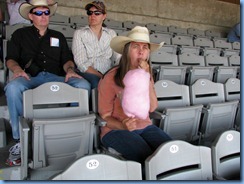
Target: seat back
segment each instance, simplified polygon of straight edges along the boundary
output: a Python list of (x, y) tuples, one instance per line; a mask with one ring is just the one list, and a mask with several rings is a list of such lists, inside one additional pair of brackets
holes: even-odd
[(157, 110), (161, 111), (165, 108), (174, 107), (180, 107), (189, 106), (190, 104), (189, 91), (189, 87), (185, 85), (178, 84), (174, 82), (167, 80), (158, 80), (154, 85), (158, 101), (158, 106)]
[(200, 36), (205, 36), (205, 32), (202, 30), (197, 29), (193, 28), (187, 28), (187, 32), (189, 35)]
[(228, 49), (232, 49), (232, 45), (229, 41), (228, 43), (227, 40), (219, 39), (213, 39), (214, 46), (215, 48)]
[(68, 25), (69, 23), (69, 16), (67, 16), (60, 14), (57, 13), (53, 14), (50, 18), (50, 24), (63, 24)]
[(115, 29), (113, 28), (118, 29), (123, 29), (123, 23), (121, 21), (117, 21), (112, 19), (106, 18), (104, 22), (105, 25), (110, 28)]
[(236, 100), (240, 100), (240, 80), (236, 78), (229, 78), (224, 84), (225, 96), (225, 100), (227, 101)]
[(153, 33), (149, 35), (150, 39), (151, 42), (155, 43), (159, 43), (164, 42), (164, 44), (171, 45), (172, 33)]
[(149, 30), (153, 32), (162, 33), (168, 32), (168, 26), (165, 26), (153, 23), (147, 23), (146, 26), (148, 29)]
[(87, 25), (88, 25), (88, 17), (87, 16), (79, 15), (74, 15), (76, 16), (71, 16), (70, 19), (70, 23), (77, 25), (77, 27), (83, 27)]
[[(59, 82), (48, 82), (34, 89), (27, 90), (23, 94), (23, 119), (30, 122), (32, 125), (32, 145), (33, 154), (31, 168), (35, 169), (45, 167), (45, 170), (61, 170), (76, 159), (84, 155), (92, 153), (93, 147), (93, 134), (95, 115), (93, 114), (89, 114), (88, 99), (88, 92), (84, 89), (75, 88), (67, 84)], [(23, 152), (21, 156), (25, 165), (28, 161), (28, 152)], [(28, 138), (26, 141), (22, 136), (21, 141), (21, 147), (28, 147)], [(23, 121), (21, 121), (21, 127), (25, 127)], [(23, 174), (27, 176), (27, 173)]]
[(131, 161), (120, 160), (109, 155), (101, 154), (95, 154), (91, 155), (88, 155), (81, 158), (76, 161), (72, 164), (63, 172), (51, 179), (55, 180), (142, 180), (141, 165), (141, 164), (137, 162)]
[(167, 65), (174, 66), (178, 66), (178, 59), (176, 54), (173, 54), (169, 53), (159, 50), (154, 52), (153, 52), (150, 57), (150, 60), (153, 66)]
[(17, 29), (30, 26), (30, 24), (16, 24), (14, 25), (6, 25), (5, 30), (5, 39), (10, 40), (12, 35)]
[(200, 56), (192, 53), (185, 53), (187, 52), (183, 53), (179, 55), (178, 56), (179, 65), (182, 66), (204, 66), (205, 68), (205, 61), (204, 56)]
[(212, 163), (214, 176), (218, 178), (219, 177), (229, 180), (240, 180), (241, 170), (240, 171), (241, 166), (240, 153), (240, 132), (232, 130), (228, 130), (220, 134), (215, 140), (212, 144), (211, 150), (212, 158)]
[(212, 180), (212, 176), (211, 153), (211, 149), (207, 147), (201, 146), (196, 146), (181, 140), (174, 140), (162, 144), (154, 153), (145, 160), (145, 165), (146, 179), (149, 180)]
[(189, 46), (193, 46), (193, 37), (190, 35), (177, 35), (173, 37), (172, 40), (172, 44), (175, 45), (180, 45)]
[(182, 28), (177, 26), (174, 26), (172, 25), (168, 27), (168, 31), (175, 34), (183, 34), (187, 35), (187, 29), (186, 28)]
[(194, 46), (205, 47), (211, 47), (212, 49), (213, 45), (213, 41), (209, 38), (202, 37), (198, 37), (193, 40)]
[(224, 91), (224, 87), (223, 84), (219, 83), (215, 83), (209, 80), (205, 79), (197, 79), (190, 87), (190, 94), (191, 104), (195, 105), (198, 104), (208, 105), (210, 103), (220, 103), (225, 101)]

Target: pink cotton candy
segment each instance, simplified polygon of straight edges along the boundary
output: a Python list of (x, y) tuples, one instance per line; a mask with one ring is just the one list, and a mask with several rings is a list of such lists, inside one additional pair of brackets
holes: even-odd
[(149, 91), (150, 74), (144, 70), (142, 69), (133, 69), (135, 70), (130, 70), (125, 76), (123, 80), (125, 87), (123, 92), (122, 101), (122, 107), (124, 111), (125, 114), (130, 117), (135, 117), (141, 119), (146, 119), (148, 116), (150, 106)]

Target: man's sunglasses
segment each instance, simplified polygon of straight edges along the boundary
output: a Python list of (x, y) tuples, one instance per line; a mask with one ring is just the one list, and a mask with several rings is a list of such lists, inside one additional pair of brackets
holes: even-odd
[(36, 11), (31, 13), (37, 16), (42, 16), (43, 14), (47, 16), (50, 15), (50, 10), (45, 10), (47, 11)]
[(88, 9), (87, 14), (88, 16), (92, 16), (90, 15), (95, 14), (97, 16), (103, 14), (101, 11), (96, 11), (98, 10), (94, 11), (89, 11)]

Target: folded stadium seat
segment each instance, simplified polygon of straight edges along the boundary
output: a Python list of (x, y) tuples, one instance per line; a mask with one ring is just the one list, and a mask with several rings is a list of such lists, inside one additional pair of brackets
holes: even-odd
[(236, 78), (229, 78), (224, 84), (225, 97), (225, 101), (238, 100), (240, 100), (240, 80)]
[(212, 38), (214, 37), (217, 38), (215, 37), (220, 38), (226, 37), (223, 32), (215, 30), (205, 30), (205, 34), (206, 36)]
[(118, 29), (125, 30), (123, 27), (123, 22), (114, 20), (112, 19), (107, 18), (104, 20), (104, 24), (109, 28), (114, 29)]
[(154, 23), (148, 23), (145, 25), (148, 29), (148, 31), (149, 29), (151, 33), (164, 33), (168, 32), (168, 26), (165, 26)]
[(173, 34), (171, 33), (160, 33), (156, 32), (158, 33), (153, 33), (149, 35), (150, 39), (151, 42), (154, 43), (159, 43), (164, 42), (165, 45), (170, 45), (172, 44), (171, 40), (173, 36)]
[(76, 29), (81, 28), (79, 27), (83, 27), (87, 25), (88, 25), (88, 20), (87, 16), (79, 15), (75, 15), (77, 16), (71, 16), (70, 19), (70, 23), (75, 25)]
[(205, 37), (205, 31), (193, 28), (187, 28), (187, 31), (188, 35), (191, 35), (196, 37), (199, 36)]
[(224, 83), (228, 78), (235, 77), (237, 76), (237, 67), (235, 67), (229, 66), (228, 59), (227, 57), (222, 57), (218, 55), (214, 54), (210, 54), (206, 56), (205, 57), (206, 66), (210, 66), (214, 67), (214, 72), (213, 81), (216, 82), (220, 83)]
[(174, 139), (182, 140), (193, 143), (199, 139), (199, 132), (198, 132), (201, 113), (203, 105), (198, 105), (190, 106), (189, 87), (185, 85), (180, 85), (168, 80), (160, 80), (155, 83), (155, 89), (157, 97), (158, 102), (158, 106), (155, 112), (150, 116), (155, 124), (159, 123), (158, 126), (171, 136)]
[[(89, 99), (87, 90), (72, 87), (67, 84), (58, 82), (50, 82), (33, 89), (28, 90), (23, 93), (23, 117), (20, 117), (20, 132), (21, 154), (22, 165), (21, 166), (21, 175), (22, 179), (26, 179), (30, 177), (32, 180), (38, 179), (38, 176), (47, 177), (47, 178), (54, 174), (63, 170), (66, 166), (82, 156), (93, 153), (93, 136), (95, 120), (95, 114), (89, 113), (88, 100)], [(32, 170), (31, 175), (28, 175), (28, 167)], [(36, 175), (35, 173), (41, 173)]]
[(176, 26), (171, 25), (171, 26), (168, 27), (168, 31), (175, 34), (187, 35), (187, 29)]
[(153, 68), (153, 70), (155, 74), (155, 81), (163, 79), (166, 80), (170, 80), (180, 84), (184, 84), (185, 80), (186, 68), (185, 66), (178, 66), (178, 59), (176, 54), (173, 54), (162, 51), (162, 49), (152, 53), (150, 58)]
[(70, 19), (69, 16), (67, 16), (57, 13), (56, 13), (50, 17), (50, 24), (59, 24), (66, 25), (70, 25), (69, 20)]
[(141, 164), (137, 162), (131, 161), (121, 160), (117, 158), (115, 158), (109, 155), (101, 154), (94, 154), (92, 155), (88, 155), (81, 158), (80, 158), (70, 165), (66, 170), (52, 178), (50, 179), (55, 180), (142, 180), (142, 171)]
[(132, 21), (124, 21), (123, 23), (123, 27), (127, 29), (127, 30), (131, 30), (132, 29), (136, 26), (146, 26), (144, 24)]
[(213, 78), (214, 67), (205, 66), (205, 61), (204, 56), (200, 56), (193, 53), (183, 53), (179, 55), (178, 56), (179, 66), (187, 66), (186, 75), (186, 80), (185, 84), (188, 85), (190, 85), (194, 83), (197, 79), (204, 78), (210, 80), (214, 79)]
[(200, 129), (201, 135), (202, 133), (200, 144), (209, 145), (216, 137), (220, 133), (227, 130), (234, 129), (234, 124), (238, 102), (239, 101), (231, 101), (225, 102), (224, 84), (220, 83), (216, 83), (206, 79), (198, 79), (195, 83), (190, 86), (190, 94), (191, 104), (194, 105), (200, 104), (204, 105), (201, 124)]
[(181, 140), (174, 140), (161, 144), (155, 152), (145, 160), (145, 164), (146, 180), (178, 180), (185, 181), (194, 180), (198, 181), (199, 180), (213, 180), (212, 173), (211, 152), (210, 148), (203, 146), (196, 146)]
[(229, 66), (233, 67), (237, 67), (237, 76), (236, 77), (240, 79), (240, 62), (241, 64), (240, 59), (240, 55), (238, 54), (234, 54), (228, 57), (229, 62)]
[(213, 48), (213, 42), (210, 38), (199, 36), (197, 37), (193, 40), (193, 41), (194, 46), (205, 47), (203, 48), (208, 47)]
[(227, 57), (234, 55), (240, 55), (240, 50), (228, 49), (223, 49), (222, 52), (222, 56)]
[(240, 50), (240, 42), (233, 42), (232, 44), (232, 48), (235, 50)]
[(232, 44), (229, 42), (226, 41), (228, 40), (215, 38), (213, 40), (214, 46), (215, 48), (228, 49), (232, 49)]
[(214, 141), (211, 146), (212, 164), (214, 179), (219, 180), (240, 180), (241, 178), (241, 169), (240, 140), (240, 132), (232, 130), (228, 130), (220, 134)]

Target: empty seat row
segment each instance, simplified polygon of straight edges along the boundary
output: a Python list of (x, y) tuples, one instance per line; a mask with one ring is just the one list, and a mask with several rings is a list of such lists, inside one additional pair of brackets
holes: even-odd
[(157, 125), (175, 139), (178, 139), (190, 142), (194, 142), (197, 140), (202, 143), (209, 143), (222, 131), (235, 128), (236, 111), (237, 111), (240, 98), (240, 81), (235, 78), (230, 78), (225, 84), (217, 83), (204, 79), (199, 79), (192, 86), (180, 85), (168, 80), (161, 80), (156, 82), (155, 85), (156, 94), (158, 99), (158, 107), (155, 112), (151, 114), (151, 117)]
[(133, 161), (121, 160), (110, 155), (102, 154), (94, 154), (81, 157), (71, 164), (63, 171), (51, 177), (52, 180), (142, 180), (145, 173), (145, 180), (179, 180), (183, 181), (196, 180), (240, 180), (240, 132), (230, 130), (224, 132), (219, 135), (210, 147), (193, 145), (184, 141), (178, 140), (173, 140), (160, 145), (154, 153), (145, 160), (145, 170), (142, 174), (143, 170), (141, 164)]
[(196, 80), (200, 78), (205, 78), (211, 80), (215, 82), (219, 82), (224, 83), (228, 78), (233, 77), (240, 78), (240, 56), (236, 55), (233, 55), (229, 57), (221, 57), (214, 54), (210, 54), (206, 56), (199, 56), (195, 54), (191, 53), (184, 53), (180, 55), (171, 54), (160, 50), (151, 54), (151, 60), (155, 77), (155, 81), (163, 79), (168, 79), (180, 84), (185, 84), (190, 85)]

